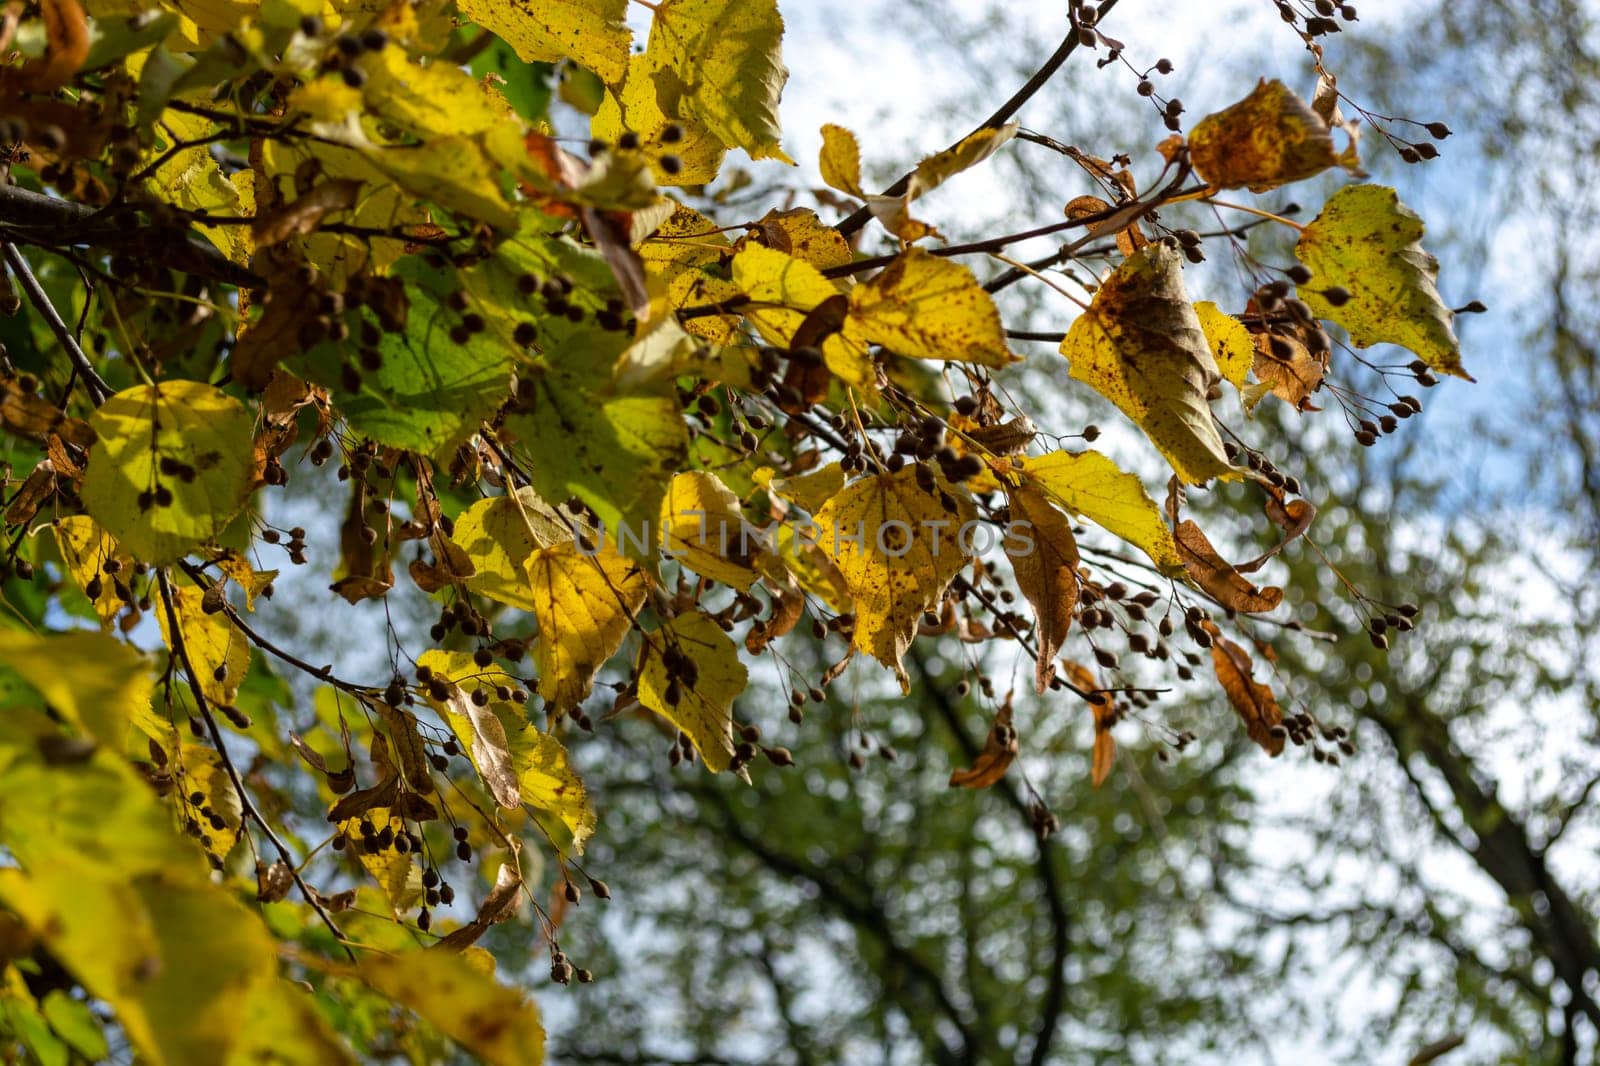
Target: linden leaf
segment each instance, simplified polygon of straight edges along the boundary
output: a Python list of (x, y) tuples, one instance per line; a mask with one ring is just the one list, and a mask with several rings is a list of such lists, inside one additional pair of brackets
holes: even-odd
[(465, 552), (475, 571), (466, 581), (469, 590), (522, 610), (532, 610), (534, 602), (528, 586), (525, 564), (534, 551), (571, 539), (571, 528), (530, 488), (521, 488), (515, 495), (495, 496), (477, 501), (455, 519), (451, 540)]
[[(1420, 217), (1400, 202), (1394, 189), (1377, 185), (1351, 185), (1338, 191), (1300, 236), (1295, 256), (1312, 271), (1313, 280), (1298, 290), (1315, 315), (1343, 326), (1357, 348), (1387, 342), (1407, 347), (1433, 369), (1473, 382), (1461, 365), (1459, 343), (1453, 331), (1453, 312), (1445, 306), (1437, 288), (1438, 262), (1420, 243), (1426, 227)], [(1322, 294), (1330, 288), (1343, 288), (1349, 298), (1337, 306)]]
[[(1302, 412), (1320, 410), (1309, 399), (1320, 387), (1328, 368), (1330, 355), (1325, 334), (1316, 322), (1267, 322), (1250, 331), (1255, 352), (1253, 368), (1259, 383), (1243, 390), (1246, 410), (1251, 413), (1263, 397), (1270, 393)], [(1256, 307), (1253, 300), (1248, 308)]]
[(864, 343), (877, 343), (901, 355), (915, 358), (968, 362), (990, 367), (1002, 367), (1018, 359), (1007, 348), (1004, 329), (993, 300), (966, 266), (913, 247), (904, 252), (872, 279), (851, 289), (849, 314), (844, 327), (846, 336)]
[(758, 576), (756, 568), (768, 554), (761, 533), (744, 520), (738, 498), (713, 472), (689, 471), (674, 476), (661, 507), (660, 538), (663, 551), (694, 572), (746, 592)]
[[(419, 665), (427, 665), (438, 677), (450, 680), (466, 697), (464, 704), (473, 705), (472, 694), (481, 690), (490, 697), (479, 713), (492, 715), (499, 724), (521, 804), (554, 816), (567, 841), (554, 840), (562, 852), (582, 853), (584, 843), (594, 830), (596, 819), (582, 781), (577, 774), (566, 751), (555, 737), (530, 725), (520, 705), (495, 698), (497, 689), (519, 686), (519, 680), (495, 666), (479, 667), (470, 654), (430, 649), (419, 658)], [(487, 722), (468, 714), (462, 700), (453, 698), (445, 702), (430, 701), (462, 743), (472, 748)]]
[(520, 785), (512, 758), (504, 725), (487, 704), (481, 706), (458, 687), (446, 702), (450, 713), (463, 717), (471, 723), (471, 749), (472, 760), (497, 803), (503, 808), (516, 809), (521, 805)]
[[(649, 163), (657, 185), (684, 186), (707, 184), (714, 180), (721, 168), (727, 149), (723, 142), (699, 122), (669, 116), (662, 111), (657, 92), (660, 56), (637, 54), (630, 58), (619, 89), (607, 90), (591, 121), (590, 132), (593, 137), (614, 144), (625, 133), (633, 133), (639, 140), (638, 150)], [(667, 128), (676, 125), (680, 135), (676, 141), (667, 141), (661, 136)], [(671, 155), (678, 161), (677, 170), (669, 170), (662, 165), (662, 158)]]
[(226, 858), (238, 840), (243, 818), (242, 802), (218, 753), (211, 748), (200, 744), (184, 744), (173, 756), (175, 789), (179, 798), (178, 811), (180, 822), (195, 835), (203, 848), (219, 863)]
[(397, 835), (409, 831), (404, 821), (387, 808), (375, 807), (357, 816), (338, 822), (337, 829), (351, 842), (346, 853), (354, 852), (363, 867), (382, 891), (394, 914), (402, 915), (414, 908), (424, 895), (420, 866), (411, 852), (402, 852), (392, 847), (369, 850), (363, 843), (367, 838), (362, 829), (363, 824), (370, 825), (379, 835), (387, 828)]
[(646, 52), (659, 66), (654, 75), (661, 110), (672, 118), (698, 121), (727, 146), (744, 148), (753, 159), (774, 159), (793, 164), (779, 145), (778, 104), (788, 73), (781, 60), (781, 42), (784, 26), (775, 0), (665, 0), (656, 7)]
[(1249, 374), (1255, 364), (1256, 348), (1250, 332), (1240, 320), (1224, 312), (1213, 302), (1204, 301), (1195, 303), (1194, 308), (1222, 377), (1241, 390), (1245, 388)]
[(971, 769), (952, 771), (948, 782), (950, 787), (989, 788), (1001, 780), (1019, 752), (1017, 733), (1013, 725), (1013, 708), (1008, 700), (997, 711), (994, 723), (986, 739), (984, 747), (975, 758)]
[(629, 0), (460, 0), (457, 5), (462, 15), (500, 37), (526, 62), (553, 62), (567, 57), (598, 75), (611, 85), (623, 80), (633, 39), (625, 20)]
[(1078, 453), (1058, 451), (1020, 460), (1020, 471), (1056, 503), (1092, 521), (1146, 553), (1165, 574), (1182, 574), (1184, 562), (1155, 501), (1150, 498), (1137, 476), (1120, 470), (1106, 455), (1091, 450)]
[(1282, 601), (1283, 590), (1275, 587), (1258, 588), (1219, 555), (1199, 527), (1192, 520), (1178, 524), (1175, 534), (1177, 546), (1190, 577), (1202, 588), (1226, 608), (1243, 613), (1262, 613), (1274, 610)]
[(683, 614), (646, 636), (638, 677), (638, 700), (643, 706), (667, 719), (689, 738), (710, 772), (727, 770), (734, 752), (731, 709), (733, 701), (746, 687), (748, 675), (732, 640), (710, 616), (699, 610)]
[[(622, 348), (616, 335), (595, 328), (579, 331), (546, 356), (556, 365), (529, 371), (524, 384), (525, 407), (506, 418), (506, 427), (519, 439), (519, 447), (538, 459), (529, 465), (534, 489), (547, 500), (565, 500), (575, 494), (594, 510), (604, 528), (624, 551), (635, 545), (641, 553), (654, 544), (647, 532), (659, 516), (660, 504), (670, 477), (684, 465), (688, 450), (688, 435), (674, 387), (668, 380), (634, 392), (619, 391), (610, 375)], [(581, 356), (589, 365), (569, 365)]]
[(755, 224), (755, 231), (766, 245), (809, 263), (822, 271), (851, 262), (853, 255), (848, 243), (838, 231), (822, 222), (813, 209), (800, 207), (785, 211), (771, 210)]
[[(968, 558), (956, 533), (976, 517), (971, 500), (938, 484), (932, 494), (919, 488), (914, 465), (893, 473), (865, 477), (846, 486), (823, 506), (814, 518), (821, 531), (819, 545), (833, 561), (854, 602), (856, 618), (852, 645), (894, 670), (904, 690), (909, 691), (909, 680), (900, 661), (915, 634), (922, 615), (935, 607), (945, 588)], [(944, 499), (953, 506), (947, 512)]]
[(539, 640), (535, 650), (540, 691), (551, 713), (558, 715), (576, 708), (591, 693), (594, 672), (619, 649), (648, 590), (648, 581), (643, 571), (608, 547), (600, 546), (594, 554), (586, 554), (577, 543), (571, 541), (538, 550), (526, 560), (525, 571), (533, 598), (532, 610), (539, 627)]
[(103, 624), (108, 626), (127, 605), (117, 591), (115, 575), (105, 573), (106, 564), (111, 562), (120, 574), (123, 567), (131, 568), (133, 561), (89, 515), (70, 515), (53, 522), (55, 539), (64, 563), (80, 589), (87, 595), (94, 591), (93, 605)]
[(841, 463), (834, 461), (810, 471), (786, 477), (776, 477), (769, 467), (756, 471), (755, 480), (778, 496), (812, 514), (820, 510), (826, 502), (843, 488), (845, 481), (845, 474)]
[(1224, 189), (1245, 186), (1256, 193), (1309, 177), (1344, 161), (1336, 151), (1330, 130), (1321, 117), (1278, 80), (1262, 80), (1249, 96), (1228, 108), (1203, 119), (1192, 129), (1189, 138), (1190, 160), (1197, 171), (1213, 188)]
[[(252, 660), (249, 642), (221, 611), (206, 613), (204, 607), (205, 595), (199, 588), (185, 586), (173, 588), (173, 605), (187, 656), (196, 673), (196, 680), (207, 700), (215, 704), (233, 704)], [(163, 640), (177, 657), (177, 652), (166, 611), (158, 604), (155, 610)]]
[(1026, 481), (1007, 491), (1014, 533), (1003, 542), (1019, 588), (1034, 608), (1036, 616), (1036, 692), (1045, 693), (1054, 674), (1054, 661), (1070, 629), (1080, 590), (1078, 574), (1079, 554), (1069, 521), (1049, 501), (1038, 486)]
[(243, 506), (253, 482), (253, 422), (244, 405), (207, 384), (172, 379), (152, 386), (138, 386), (117, 393), (96, 410), (89, 422), (99, 438), (91, 450), (81, 494), (87, 511), (134, 556), (150, 564), (168, 563), (221, 533)]
[(1283, 735), (1274, 735), (1273, 728), (1282, 724), (1282, 711), (1271, 689), (1254, 679), (1252, 659), (1242, 646), (1221, 636), (1213, 622), (1204, 625), (1213, 637), (1212, 654), (1214, 667), (1219, 681), (1231, 704), (1245, 726), (1250, 739), (1273, 756), (1280, 754), (1285, 747)]
[(1071, 360), (1071, 376), (1092, 386), (1141, 427), (1185, 483), (1199, 484), (1217, 476), (1225, 479), (1238, 476), (1228, 459), (1206, 397), (1220, 375), (1200, 323), (1183, 287), (1179, 252), (1166, 242), (1155, 242), (1128, 259), (1100, 286), (1088, 310), (1075, 320), (1059, 350)]
[(390, 954), (364, 953), (359, 964), (359, 976), (374, 990), (415, 1013), (490, 1066), (543, 1066), (545, 1035), (535, 1004), (519, 991), (498, 984), (491, 975), (479, 971), (462, 954), (420, 949)]
[(39, 693), (54, 711), (112, 750), (120, 752), (125, 748), (129, 724), (136, 725), (156, 738), (166, 732), (149, 707), (153, 685), (146, 660), (137, 650), (101, 632), (78, 632), (38, 637), (18, 630), (0, 629), (0, 665), (8, 668)]
[(859, 198), (867, 197), (861, 186), (861, 165), (859, 144), (854, 133), (848, 129), (834, 124), (826, 124), (821, 127), (823, 145), (819, 161), (819, 168), (823, 179), (829, 186)]
[[(809, 262), (759, 244), (748, 244), (734, 257), (731, 267), (734, 286), (751, 300), (740, 312), (768, 342), (788, 347), (807, 321), (808, 313), (821, 306), (834, 307), (845, 301), (838, 287)], [(828, 369), (851, 385), (866, 386), (872, 382), (872, 365), (864, 346), (848, 341), (835, 330), (819, 343)]]

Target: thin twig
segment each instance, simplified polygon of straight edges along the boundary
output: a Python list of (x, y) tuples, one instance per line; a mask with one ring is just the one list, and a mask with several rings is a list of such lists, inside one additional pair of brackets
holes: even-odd
[[(1077, 49), (1080, 43), (1080, 24), (1074, 18), (1066, 36), (1051, 55), (1020, 89), (966, 136), (1002, 126), (1041, 89)], [(870, 208), (864, 205), (833, 227), (844, 236), (849, 237), (864, 227), (872, 217)], [(914, 171), (908, 171), (883, 192), (884, 196), (896, 196), (906, 192)], [(1105, 0), (1100, 7), (1096, 22), (1115, 7), (1119, 0)]]
[(239, 798), (243, 814), (255, 821), (290, 871), (292, 878), (307, 902), (333, 934), (351, 960), (357, 960), (343, 933), (312, 890), (306, 885), (288, 848), (255, 805), (248, 793), (229, 752), (199, 682), (174, 605), (171, 586), (165, 568), (155, 570), (160, 594), (167, 619), (172, 648), (182, 666), (198, 710), (206, 725), (221, 762)]
[(44, 318), (52, 333), (66, 351), (77, 373), (83, 377), (92, 402), (97, 406), (113, 395), (113, 391), (99, 375), (33, 273), (26, 259), (14, 244), (0, 241), (6, 263), (18, 279), (30, 301)]

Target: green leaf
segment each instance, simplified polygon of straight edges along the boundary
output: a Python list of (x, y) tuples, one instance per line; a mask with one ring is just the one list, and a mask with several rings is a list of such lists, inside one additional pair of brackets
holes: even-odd
[[(575, 331), (561, 349), (546, 356), (553, 365), (529, 371), (519, 398), (520, 411), (506, 419), (506, 427), (519, 440), (519, 449), (534, 460), (529, 465), (534, 489), (546, 500), (565, 500), (576, 494), (595, 511), (610, 540), (624, 527), (629, 535), (628, 550), (654, 526), (669, 479), (685, 463), (689, 437), (672, 383), (655, 384), (646, 391), (620, 392), (610, 377), (626, 338), (591, 326)], [(581, 359), (590, 365), (567, 369)], [(645, 535), (646, 551), (654, 539)]]
[[(1354, 185), (1343, 188), (1326, 202), (1320, 215), (1301, 233), (1295, 256), (1312, 271), (1313, 279), (1298, 292), (1317, 316), (1344, 326), (1355, 346), (1363, 348), (1388, 341), (1409, 349), (1436, 371), (1470, 381), (1474, 380), (1461, 366), (1459, 343), (1453, 331), (1453, 313), (1444, 303), (1437, 288), (1438, 260), (1420, 246), (1425, 227), (1421, 218), (1400, 202), (1394, 189), (1377, 185)], [(1350, 299), (1337, 306), (1322, 294), (1329, 288), (1344, 288)]]
[(1094, 450), (1075, 453), (1059, 451), (1021, 460), (1020, 469), (1024, 476), (1061, 506), (1092, 521), (1146, 553), (1164, 573), (1178, 577), (1186, 571), (1172, 533), (1163, 520), (1159, 507), (1148, 495), (1137, 476), (1120, 470), (1110, 458)]
[(153, 682), (146, 658), (135, 649), (102, 632), (83, 632), (38, 636), (0, 628), (0, 662), (36, 690), (56, 712), (102, 744), (120, 753), (127, 742), (130, 722), (148, 731), (155, 719), (150, 707)]
[(109, 1055), (109, 1047), (99, 1023), (86, 1004), (57, 989), (46, 994), (41, 1004), (41, 1011), (56, 1033), (76, 1051), (90, 1061), (99, 1061)]
[(1088, 310), (1075, 320), (1059, 350), (1071, 360), (1071, 376), (1092, 386), (1120, 409), (1145, 432), (1184, 481), (1196, 485), (1215, 477), (1226, 479), (1237, 475), (1227, 457), (1206, 396), (1220, 375), (1203, 330), (1183, 286), (1179, 252), (1166, 242), (1155, 242), (1130, 257), (1099, 287)]
[(288, 363), (298, 374), (329, 388), (351, 428), (382, 444), (444, 457), (476, 430), (483, 419), (492, 414), (509, 392), (513, 350), (487, 328), (468, 331), (466, 315), (488, 316), (471, 307), (466, 313), (451, 308), (450, 274), (429, 269), (420, 257), (406, 257), (390, 275), (404, 286), (402, 319), (384, 328), (370, 307), (348, 311), (351, 343), (328, 340)]
[(608, 84), (617, 84), (624, 77), (633, 38), (625, 20), (629, 0), (458, 0), (459, 11), (467, 18), (497, 35), (514, 49), (522, 60), (553, 62), (567, 57), (600, 76)]
[(778, 104), (788, 73), (781, 60), (781, 42), (784, 26), (775, 0), (665, 0), (656, 8), (646, 53), (657, 66), (655, 77), (660, 107), (668, 116), (699, 122), (727, 146), (744, 148), (753, 159), (774, 159), (793, 164), (779, 144)]
[(89, 420), (99, 439), (91, 450), (81, 494), (88, 512), (131, 554), (150, 564), (168, 563), (221, 533), (244, 504), (253, 482), (253, 418), (243, 404), (202, 382), (176, 380), (124, 390), (107, 400)]

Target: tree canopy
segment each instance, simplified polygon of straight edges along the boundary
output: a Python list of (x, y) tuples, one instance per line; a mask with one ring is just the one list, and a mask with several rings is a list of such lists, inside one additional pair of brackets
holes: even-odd
[[(1197, 760), (1160, 798), (1173, 826), (1210, 843), (1209, 870), (1245, 861), (1229, 806), (1269, 758), (1295, 754), (1329, 767), (1360, 758), (1343, 709), (1313, 706), (1319, 670), (1401, 654), (1450, 588), (1354, 555), (1416, 553), (1358, 516), (1310, 442), (1338, 438), (1347, 458), (1398, 444), (1433, 386), (1473, 381), (1455, 318), (1481, 309), (1439, 265), (1424, 219), (1366, 171), (1375, 150), (1423, 166), (1452, 133), (1439, 115), (1382, 115), (1326, 61), (1325, 42), (1360, 29), (1351, 6), (1277, 0), (1298, 83), (1249, 75), (1230, 106), (1190, 120), (1173, 67), (1112, 23), (1116, 1), (1067, 4), (1056, 49), (965, 135), (883, 182), (872, 131), (823, 126), (816, 185), (797, 178), (783, 132), (784, 22), (775, 0), (448, 2), (40, 0), (6, 18), (0, 84), (0, 242), (4, 248), (5, 606), (0, 638), (0, 927), (6, 934), (0, 1036), (42, 1063), (134, 1056), (148, 1062), (544, 1061), (534, 967), (558, 985), (594, 982), (593, 908), (653, 867), (605, 838), (608, 819), (663, 834), (651, 847), (693, 896), (699, 862), (751, 917), (702, 964), (745, 959), (765, 971), (801, 1062), (847, 1058), (882, 1015), (822, 1037), (786, 1003), (781, 906), (717, 849), (727, 847), (864, 932), (878, 984), (930, 1061), (1061, 1061), (1091, 1036), (1064, 1032), (1071, 926), (1054, 839), (1102, 861), (1106, 907), (1136, 921), (1144, 895), (1201, 897), (1205, 869), (1153, 870), (1148, 851), (1117, 848), (1118, 818), (1150, 791), (1107, 782), (1130, 739), (1162, 762)], [(1001, 232), (950, 241), (933, 193), (1026, 154), (1072, 165), (1080, 186)], [(1017, 115), (1069, 63), (1092, 68), (1156, 133), (1128, 147), (1023, 126)], [(1132, 986), (1078, 975), (1107, 1031), (1130, 1032), (1143, 996), (1157, 1030), (1200, 1008), (1231, 1018), (1237, 1006), (1192, 991), (1224, 949)], [(1455, 799), (1490, 820), (1495, 798), (1451, 757), (1448, 725), (1415, 684), (1371, 712), (1400, 751), (1460, 771)], [(1582, 902), (1542, 886), (1545, 914), (1530, 924), (1581, 1008), (1595, 947)], [(1034, 838), (979, 854), (977, 815), (946, 798), (987, 790)], [(1524, 838), (1484, 821), (1472, 830), (1509, 882), (1530, 874)], [(853, 878), (788, 843), (821, 823), (857, 858)], [(961, 992), (934, 949), (948, 920), (972, 941)], [(909, 924), (883, 902), (932, 853)], [(1159, 950), (1159, 927), (1104, 947), (1110, 961)], [(1047, 304), (1017, 322), (1007, 297), (1025, 287)], [(312, 620), (344, 634), (331, 648), (300, 639)], [(897, 760), (915, 754), (890, 787), (863, 768)], [(351, 673), (337, 655), (384, 663), (381, 675)]]

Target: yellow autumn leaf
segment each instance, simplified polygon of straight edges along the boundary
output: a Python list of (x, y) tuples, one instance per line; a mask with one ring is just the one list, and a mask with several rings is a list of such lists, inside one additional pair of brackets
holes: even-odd
[(1256, 357), (1256, 344), (1242, 321), (1222, 311), (1214, 302), (1203, 301), (1195, 303), (1194, 308), (1221, 376), (1239, 389), (1244, 389)]
[(719, 772), (729, 767), (733, 753), (732, 702), (745, 688), (749, 677), (731, 638), (704, 612), (691, 610), (646, 635), (638, 677), (638, 698), (642, 705), (670, 721), (689, 738), (709, 771)]
[(1246, 186), (1255, 193), (1309, 177), (1342, 162), (1329, 129), (1321, 117), (1279, 80), (1262, 79), (1249, 96), (1224, 110), (1208, 116), (1195, 125), (1188, 138), (1190, 160), (1202, 178), (1217, 190)]
[(779, 145), (778, 104), (788, 73), (781, 60), (781, 41), (784, 25), (775, 0), (664, 0), (655, 8), (646, 53), (659, 67), (655, 79), (660, 105), (667, 116), (699, 122), (727, 146), (744, 148), (753, 159), (773, 159), (792, 164)]
[(814, 515), (834, 495), (844, 486), (845, 474), (841, 463), (834, 461), (813, 470), (787, 477), (777, 477), (770, 468), (762, 468), (755, 473), (755, 481), (783, 499)]
[(1193, 484), (1238, 476), (1227, 457), (1207, 399), (1208, 390), (1221, 377), (1200, 323), (1183, 287), (1179, 251), (1164, 241), (1151, 243), (1123, 263), (1100, 287), (1088, 309), (1075, 320), (1059, 350), (1070, 359), (1071, 376), (1092, 386), (1133, 420), (1159, 449), (1183, 481)]
[[(1422, 219), (1400, 202), (1394, 189), (1378, 185), (1351, 185), (1339, 190), (1301, 234), (1295, 256), (1313, 272), (1312, 280), (1297, 290), (1316, 316), (1343, 325), (1356, 348), (1387, 342), (1407, 347), (1434, 370), (1470, 381), (1475, 380), (1462, 368), (1459, 343), (1453, 331), (1453, 313), (1444, 303), (1437, 288), (1438, 260), (1420, 245), (1425, 229)], [(1337, 304), (1323, 296), (1323, 291), (1343, 287), (1349, 298)]]
[(859, 143), (854, 133), (848, 129), (834, 124), (826, 124), (821, 127), (823, 145), (819, 160), (819, 168), (823, 179), (829, 186), (859, 198), (865, 198), (866, 194), (861, 185), (861, 164)]
[[(964, 525), (974, 520), (976, 512), (970, 500), (939, 482), (931, 494), (918, 486), (915, 467), (908, 466), (897, 472), (874, 475), (854, 481), (831, 498), (815, 516), (821, 547), (833, 561), (853, 601), (856, 618), (852, 645), (894, 670), (904, 689), (910, 685), (900, 659), (914, 636), (922, 614), (935, 608), (947, 585), (968, 558), (959, 535)], [(940, 494), (949, 497), (954, 510), (946, 511)]]
[(253, 611), (256, 597), (273, 584), (278, 574), (278, 570), (257, 571), (244, 556), (237, 552), (230, 550), (222, 555), (217, 561), (218, 568), (244, 592), (246, 600), (246, 609)]
[[(734, 286), (751, 301), (741, 312), (767, 342), (787, 347), (809, 313), (826, 301), (843, 298), (838, 287), (810, 263), (763, 245), (748, 244), (734, 257), (731, 269)], [(872, 365), (864, 347), (835, 331), (820, 344), (827, 368), (849, 384), (866, 387), (872, 380)]]
[(97, 409), (89, 421), (98, 438), (90, 453), (82, 489), (84, 505), (97, 522), (135, 557), (151, 564), (168, 563), (221, 533), (244, 504), (252, 484), (253, 418), (243, 404), (210, 386), (197, 381), (169, 380), (156, 385), (138, 386), (117, 393)]
[[(520, 705), (495, 698), (495, 689), (520, 685), (515, 678), (497, 667), (480, 668), (468, 653), (429, 649), (417, 662), (458, 686), (466, 698), (431, 703), (465, 747), (477, 757), (477, 747), (483, 728), (482, 713), (489, 713), (497, 720), (509, 761), (505, 764), (515, 779), (519, 803), (554, 816), (570, 838), (568, 842), (556, 841), (558, 848), (580, 854), (597, 821), (583, 783), (565, 749), (555, 737), (531, 725)], [(480, 711), (469, 696), (480, 689), (491, 697)]]
[[(619, 87), (607, 90), (591, 122), (590, 135), (613, 145), (627, 132), (635, 134), (640, 142), (637, 150), (650, 162), (656, 184), (667, 186), (707, 185), (717, 177), (727, 150), (723, 142), (697, 121), (668, 117), (661, 109), (657, 94), (658, 55), (638, 54), (628, 59), (625, 76)], [(679, 137), (670, 143), (662, 138), (663, 132), (672, 125), (678, 126)], [(663, 167), (660, 160), (669, 154), (679, 162), (676, 171)]]
[(447, 952), (419, 949), (388, 954), (364, 952), (359, 964), (359, 975), (372, 989), (411, 1010), (489, 1066), (540, 1066), (545, 1060), (545, 1035), (535, 1004), (521, 992), (497, 983), (491, 974), (484, 974), (463, 956)]
[(1007, 347), (1004, 330), (994, 301), (965, 266), (933, 255), (920, 248), (910, 248), (866, 283), (854, 287), (849, 294), (850, 308), (844, 329), (846, 336), (865, 343), (878, 343), (898, 354), (915, 358), (967, 362), (999, 368), (1017, 360)]
[(337, 822), (337, 828), (349, 841), (346, 853), (354, 853), (363, 867), (380, 888), (395, 915), (404, 915), (414, 909), (424, 893), (420, 866), (411, 852), (400, 851), (393, 847), (367, 850), (361, 828), (363, 822), (370, 823), (378, 834), (387, 828), (397, 834), (409, 831), (406, 823), (385, 807), (374, 807), (363, 814)]
[(798, 207), (783, 211), (772, 209), (754, 225), (765, 244), (811, 264), (822, 271), (852, 262), (853, 254), (848, 243), (836, 229), (824, 223), (811, 208)]
[[(248, 641), (221, 611), (207, 614), (203, 609), (203, 593), (198, 588), (185, 586), (173, 588), (173, 605), (188, 658), (196, 673), (196, 680), (208, 701), (218, 704), (233, 704), (250, 664), (251, 652)], [(158, 618), (163, 640), (177, 657), (177, 650), (165, 609), (158, 603), (154, 612)]]
[(1115, 535), (1145, 552), (1164, 573), (1178, 577), (1185, 572), (1182, 557), (1156, 503), (1149, 497), (1138, 477), (1123, 471), (1108, 457), (1092, 450), (1076, 453), (1057, 451), (1041, 456), (1023, 459), (1018, 466), (1025, 477), (1059, 505), (1096, 523)]
[(451, 539), (474, 565), (474, 573), (465, 581), (469, 590), (521, 610), (532, 610), (534, 603), (524, 566), (534, 551), (571, 539), (571, 531), (558, 515), (530, 488), (521, 488), (516, 495), (493, 496), (475, 502), (455, 519)]
[(242, 802), (218, 753), (207, 745), (187, 743), (169, 753), (178, 800), (178, 815), (181, 826), (195, 838), (218, 865), (227, 857), (238, 839), (243, 816)]
[(608, 546), (596, 545), (595, 554), (586, 554), (578, 543), (570, 541), (535, 551), (524, 564), (533, 600), (532, 612), (539, 626), (539, 638), (535, 651), (540, 691), (553, 715), (575, 709), (592, 691), (594, 672), (617, 651), (646, 595), (649, 582), (639, 565), (622, 557)]
[(500, 37), (526, 62), (552, 62), (568, 57), (612, 85), (623, 80), (633, 39), (625, 19), (629, 0), (539, 0), (535, 3), (512, 3), (501, 0), (457, 0), (462, 15)]
[(660, 539), (664, 552), (698, 574), (746, 592), (758, 576), (757, 568), (769, 554), (763, 543), (760, 531), (745, 521), (738, 498), (713, 472), (689, 471), (675, 475), (661, 504)]
[(72, 515), (54, 521), (53, 528), (58, 549), (69, 572), (80, 589), (87, 595), (94, 591), (93, 604), (103, 625), (109, 625), (126, 605), (116, 590), (116, 575), (107, 572), (106, 565), (110, 562), (118, 574), (131, 572), (132, 559), (117, 544), (89, 515)]

